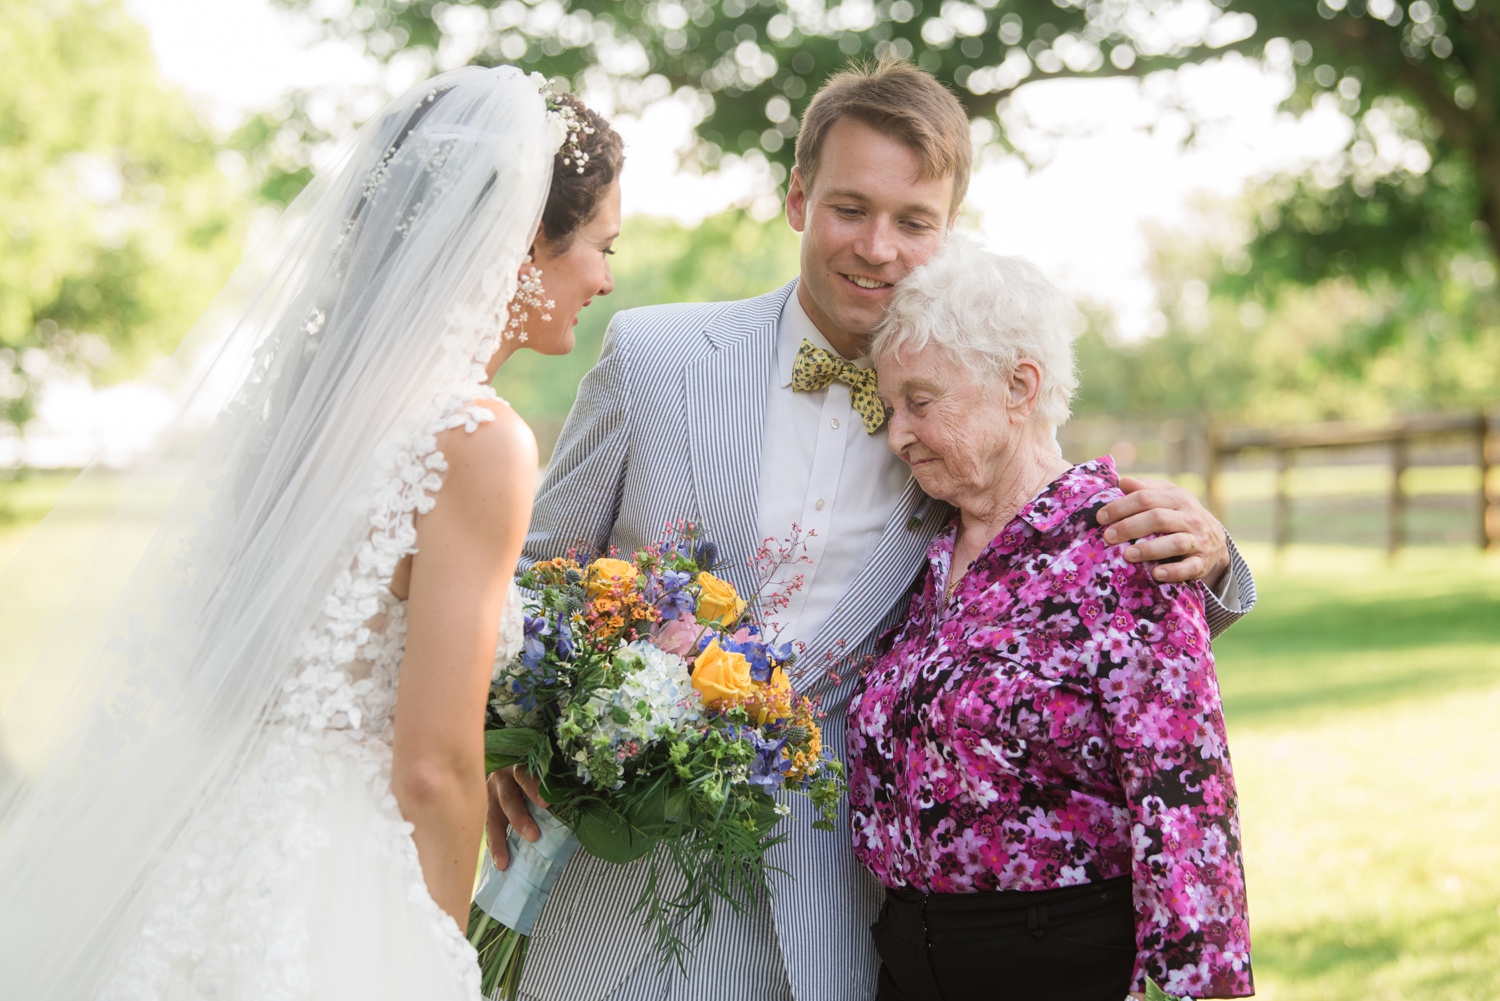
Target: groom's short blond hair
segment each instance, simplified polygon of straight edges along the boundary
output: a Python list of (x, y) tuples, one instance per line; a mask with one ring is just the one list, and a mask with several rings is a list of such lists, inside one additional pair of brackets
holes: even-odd
[(919, 158), (922, 180), (952, 176), (954, 185), (951, 209), (956, 210), (966, 194), (972, 167), (973, 149), (968, 116), (954, 94), (931, 74), (907, 62), (888, 58), (872, 65), (857, 65), (833, 75), (815, 95), (803, 116), (795, 147), (795, 159), (805, 185), (813, 184), (829, 130), (842, 118), (856, 119), (911, 148)]

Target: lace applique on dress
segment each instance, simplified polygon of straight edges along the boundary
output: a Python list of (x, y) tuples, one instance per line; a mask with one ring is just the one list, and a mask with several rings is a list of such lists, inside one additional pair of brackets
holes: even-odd
[[(253, 998), (257, 1001), (302, 1001), (315, 984), (303, 961), (309, 938), (306, 916), (295, 906), (298, 866), (330, 842), (317, 813), (321, 796), (354, 772), (376, 798), (379, 829), (371, 833), (374, 850), (401, 871), (408, 903), (426, 917), (467, 997), (479, 997), (479, 972), (474, 950), (427, 890), (411, 833), (390, 791), (392, 718), (406, 635), (406, 604), (388, 589), (400, 559), (416, 551), (415, 515), (431, 510), (448, 464), (437, 447), (437, 435), (460, 426), (470, 433), (495, 416), (477, 400), (496, 397), (489, 387), (470, 384), (452, 392), (417, 434), (389, 443), (382, 453), (388, 476), (369, 507), (370, 530), (326, 598), (319, 618), (304, 640), (244, 769), (227, 783), (226, 794), (193, 820), (156, 874), (154, 900), (102, 997), (108, 1001)], [(510, 659), (520, 647), (524, 633), (519, 594), (512, 585), (499, 631), (499, 656)]]

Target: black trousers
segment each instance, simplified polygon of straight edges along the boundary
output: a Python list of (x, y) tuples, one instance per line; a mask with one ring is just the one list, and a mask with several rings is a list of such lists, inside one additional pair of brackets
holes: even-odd
[(882, 963), (876, 1001), (1124, 1001), (1130, 988), (1136, 951), (1131, 881), (1128, 876), (1097, 883), (1051, 890), (937, 894), (888, 889), (880, 917), (871, 930)]

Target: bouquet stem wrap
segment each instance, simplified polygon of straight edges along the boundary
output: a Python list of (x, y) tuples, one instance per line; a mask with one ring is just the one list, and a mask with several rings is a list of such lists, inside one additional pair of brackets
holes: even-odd
[(496, 869), (489, 852), (484, 852), (480, 882), (474, 897), (474, 904), (501, 923), (522, 934), (529, 935), (553, 887), (581, 843), (569, 828), (548, 811), (532, 806), (531, 811), (541, 831), (541, 837), (535, 842), (525, 841), (513, 827), (508, 833), (507, 844), (510, 861), (505, 871)]
[(480, 878), (471, 909), (468, 938), (479, 953), (484, 994), (491, 997), (498, 987), (507, 999), (516, 998), (528, 938), (556, 882), (581, 844), (573, 832), (550, 812), (532, 806), (531, 811), (542, 834), (536, 842), (525, 841), (513, 827), (506, 838), (510, 861), (505, 871), (497, 869), (488, 850), (483, 853)]

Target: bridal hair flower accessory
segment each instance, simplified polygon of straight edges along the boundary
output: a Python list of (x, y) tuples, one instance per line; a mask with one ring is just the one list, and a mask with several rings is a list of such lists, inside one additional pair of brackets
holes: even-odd
[(554, 103), (549, 100), (549, 113), (556, 115), (561, 121), (566, 131), (566, 136), (560, 152), (564, 152), (563, 165), (576, 165), (576, 172), (582, 175), (589, 160), (589, 154), (581, 150), (580, 137), (593, 134), (595, 129), (579, 118), (576, 109), (570, 105), (562, 103)]
[[(542, 322), (551, 322), (552, 314), (548, 311), (555, 307), (555, 300), (543, 298), (545, 291), (541, 281), (542, 271), (532, 266), (519, 280), (516, 292), (510, 304), (509, 317), (502, 334), (506, 340), (514, 339), (523, 344), (529, 339), (523, 323), (523, 314), (529, 311), (536, 312)], [(529, 264), (533, 261), (529, 254), (525, 260)]]
[(530, 78), (536, 85), (545, 101), (548, 115), (560, 133), (558, 152), (564, 155), (562, 162), (565, 166), (576, 166), (576, 173), (583, 174), (590, 157), (580, 146), (580, 137), (594, 134), (596, 130), (578, 116), (577, 109), (560, 99), (551, 89), (551, 83), (539, 73), (533, 73)]

